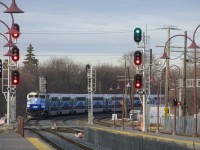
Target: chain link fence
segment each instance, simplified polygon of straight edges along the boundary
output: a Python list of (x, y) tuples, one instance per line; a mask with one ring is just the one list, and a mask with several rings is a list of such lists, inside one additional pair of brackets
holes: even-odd
[[(181, 117), (177, 116), (176, 119), (176, 130), (178, 134), (182, 134), (193, 135), (194, 133), (194, 116), (189, 116)], [(163, 116), (162, 119), (163, 130), (164, 132), (168, 132), (172, 133), (174, 128), (174, 116)], [(197, 132), (200, 133), (200, 116), (198, 116), (197, 119)]]

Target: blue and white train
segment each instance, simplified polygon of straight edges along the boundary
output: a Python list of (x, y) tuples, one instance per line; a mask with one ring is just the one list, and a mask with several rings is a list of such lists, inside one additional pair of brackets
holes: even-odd
[[(27, 95), (27, 105), (26, 112), (28, 116), (50, 116), (57, 115), (72, 114), (87, 113), (88, 109), (88, 94), (64, 94), (48, 93), (44, 93), (32, 92)], [(114, 102), (115, 104), (115, 111), (119, 113), (122, 109), (122, 103), (123, 95), (121, 94), (93, 94), (93, 109), (94, 113), (97, 113), (110, 112), (114, 111)], [(139, 95), (134, 95), (134, 107), (139, 107), (141, 106), (141, 102), (138, 96)], [(150, 98), (150, 103), (155, 105), (157, 96), (155, 95), (151, 95)], [(130, 106), (129, 95), (125, 99), (129, 101), (129, 108)]]

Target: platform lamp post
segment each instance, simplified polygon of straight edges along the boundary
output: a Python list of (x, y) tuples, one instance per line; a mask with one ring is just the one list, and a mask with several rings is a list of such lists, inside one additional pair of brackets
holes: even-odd
[[(124, 90), (121, 92), (123, 92), (122, 101), (122, 129), (124, 129)], [(118, 86), (117, 86), (116, 90), (120, 91), (121, 90), (120, 83), (121, 82), (118, 82)]]
[[(172, 39), (176, 37), (181, 37), (179, 36), (185, 37), (185, 36), (186, 35), (179, 34), (177, 35), (175, 35), (169, 38), (165, 44), (164, 51), (161, 57), (160, 58), (160, 59), (164, 59), (168, 60), (171, 58), (168, 56), (169, 52), (166, 52), (166, 48), (171, 39)], [(167, 62), (166, 65), (166, 80), (164, 80), (168, 82), (166, 83), (165, 84), (165, 85), (169, 85), (168, 84), (169, 79), (168, 81), (169, 78), (169, 61), (165, 61)], [(165, 110), (169, 110), (168, 106), (168, 104), (166, 102), (167, 100), (169, 102), (169, 88), (166, 89), (165, 87), (165, 94), (167, 94), (167, 96), (164, 96), (168, 98), (168, 99), (165, 99), (165, 103), (166, 104), (167, 104), (166, 106), (165, 104), (165, 109)], [(186, 37), (186, 38), (190, 40), (191, 41), (193, 40), (187, 36)], [(165, 116), (167, 115), (166, 113)]]
[(114, 84), (116, 85), (114, 97), (114, 120), (113, 125), (114, 123), (113, 127), (116, 128), (116, 93), (118, 85), (118, 83), (114, 81), (114, 82), (111, 83), (109, 90), (111, 92), (113, 92), (113, 88)]
[[(13, 47), (16, 45), (12, 42), (11, 35), (12, 33), (17, 33), (18, 31), (16, 32), (15, 29), (9, 28), (7, 24), (1, 20), (0, 21), (0, 22), (4, 24), (7, 28), (9, 31), (7, 32), (10, 32), (9, 36), (9, 40), (4, 34), (0, 34), (5, 38), (6, 38), (6, 39), (8, 43), (4, 45), (4, 47), (8, 47), (9, 48), (8, 52), (3, 56), (9, 56), (8, 62), (10, 62), (10, 57), (14, 56), (13, 55), (13, 51), (12, 53), (11, 47)], [(7, 99), (7, 123), (9, 126), (10, 122), (10, 90), (11, 86), (10, 81), (10, 67), (8, 67), (8, 84)]]
[(126, 86), (128, 89), (129, 87), (131, 92), (130, 99), (130, 106), (131, 112), (129, 112), (133, 115), (131, 117), (132, 123), (131, 121), (132, 126), (131, 124), (132, 127), (132, 130), (134, 130), (134, 121), (133, 123), (134, 117), (134, 100), (135, 88), (132, 87), (134, 87), (133, 84), (134, 84), (133, 81), (129, 81), (127, 85)]
[[(124, 106), (125, 102), (124, 97), (125, 99), (124, 94), (125, 88), (129, 86), (128, 84), (126, 85), (125, 86), (126, 82), (125, 81), (120, 81), (119, 80), (118, 85), (116, 89), (116, 90), (120, 91), (122, 89), (123, 91), (121, 92), (123, 92), (122, 101), (122, 129), (124, 129), (124, 113), (125, 115), (124, 110)], [(121, 82), (124, 82), (124, 86), (125, 87), (121, 88), (120, 85)]]
[(160, 117), (159, 112), (160, 98), (160, 87), (161, 89), (160, 84), (162, 80), (163, 75), (162, 71), (158, 70), (157, 70), (155, 71), (154, 71), (151, 78), (151, 82), (155, 82), (157, 86), (157, 129), (156, 133), (160, 133), (159, 128), (159, 123), (160, 125), (159, 120)]
[[(14, 18), (12, 14), (13, 13), (25, 13), (20, 9), (19, 9), (15, 2), (15, 0), (12, 0), (11, 6), (9, 7), (3, 3), (1, 1), (0, 4), (7, 8), (7, 10), (3, 12), (6, 13), (10, 13), (12, 20), (12, 25), (8, 32), (5, 33), (8, 34), (9, 34), (9, 38), (8, 43), (3, 47), (9, 47), (9, 48), (8, 52), (3, 56), (9, 56), (8, 63), (9, 65), (10, 61), (10, 57), (14, 55), (13, 54), (11, 51), (10, 47), (13, 47), (14, 46), (12, 41), (11, 36), (13, 34), (19, 34), (19, 32), (15, 29), (14, 24)], [(10, 67), (8, 67), (8, 84), (7, 101), (7, 123), (9, 126), (10, 122)], [(2, 20), (1, 22), (9, 28), (8, 27)]]
[[(10, 124), (10, 86), (11, 88), (10, 81), (10, 67), (8, 67), (8, 87), (7, 91), (8, 89), (7, 94), (7, 124)], [(11, 35), (10, 33), (9, 36), (9, 40), (4, 34), (0, 34), (5, 38), (6, 38), (6, 39), (8, 43), (4, 45), (4, 47), (8, 47), (9, 48), (8, 52), (3, 56), (9, 56), (8, 62), (10, 62), (10, 57), (14, 56), (13, 55), (13, 51), (12, 53), (11, 47), (13, 47), (16, 45), (12, 42)], [(9, 32), (13, 33), (11, 32), (15, 33), (15, 30), (9, 28), (7, 24), (1, 20), (0, 21), (0, 22), (4, 24), (7, 28), (9, 31)], [(3, 86), (2, 87), (3, 89)]]
[(194, 135), (192, 136), (196, 137), (198, 136), (197, 125), (197, 91), (196, 87), (197, 89), (196, 82), (197, 81), (196, 78), (197, 78), (196, 75), (196, 49), (200, 48), (200, 47), (196, 45), (195, 38), (196, 31), (197, 31), (200, 26), (199, 24), (195, 30), (193, 34), (193, 39), (191, 44), (188, 48), (194, 49)]
[(180, 68), (178, 66), (174, 65), (172, 65), (171, 67), (170, 65), (169, 72), (169, 77), (173, 79), (174, 83), (174, 124), (173, 135), (176, 135), (177, 134), (176, 129), (176, 109), (178, 101), (176, 91), (176, 82), (177, 80), (180, 76)]

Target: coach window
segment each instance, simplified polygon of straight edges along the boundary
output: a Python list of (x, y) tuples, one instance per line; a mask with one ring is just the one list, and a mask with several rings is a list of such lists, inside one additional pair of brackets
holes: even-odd
[(39, 97), (43, 99), (45, 99), (45, 95), (40, 95)]
[(27, 96), (30, 98), (31, 98), (34, 96), (32, 95)]

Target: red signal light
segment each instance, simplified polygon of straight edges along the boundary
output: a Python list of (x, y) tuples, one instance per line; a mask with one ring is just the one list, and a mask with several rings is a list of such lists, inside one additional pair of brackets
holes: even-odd
[(17, 70), (13, 70), (11, 76), (12, 74), (11, 79), (12, 85), (16, 85), (19, 84), (19, 72)]
[(19, 59), (19, 51), (18, 47), (14, 46), (12, 49), (13, 54), (12, 59), (13, 61), (17, 62)]
[(142, 52), (140, 51), (136, 51), (134, 54), (134, 64), (137, 65), (141, 65), (142, 61)]
[(134, 77), (134, 84), (135, 88), (140, 89), (142, 86), (142, 75), (138, 74), (137, 73)]
[(19, 33), (15, 33), (11, 35), (13, 36), (12, 37), (16, 39), (21, 35)]
[(16, 83), (20, 82), (16, 79), (14, 79), (13, 82), (14, 84), (18, 84)]
[(135, 62), (136, 65), (140, 65), (141, 63), (141, 62), (138, 58)]
[(138, 89), (140, 89), (142, 85), (140, 84), (142, 83), (137, 82), (139, 83), (135, 83), (135, 87)]

